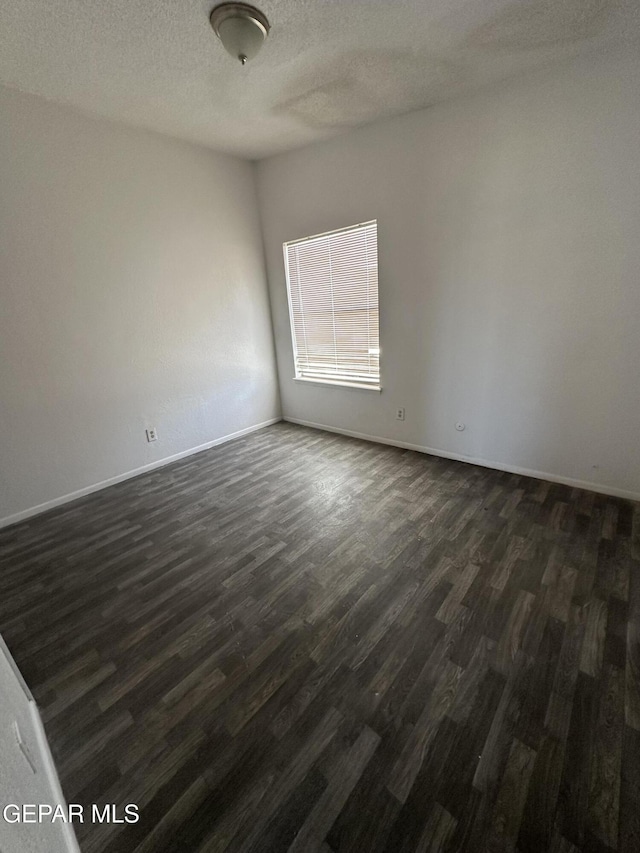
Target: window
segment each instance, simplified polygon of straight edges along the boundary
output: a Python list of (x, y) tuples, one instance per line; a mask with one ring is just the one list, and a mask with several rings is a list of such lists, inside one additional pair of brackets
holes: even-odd
[(372, 221), (351, 227), (286, 243), (283, 247), (289, 303), (296, 378), (326, 383), (380, 388), (377, 252), (377, 221)]

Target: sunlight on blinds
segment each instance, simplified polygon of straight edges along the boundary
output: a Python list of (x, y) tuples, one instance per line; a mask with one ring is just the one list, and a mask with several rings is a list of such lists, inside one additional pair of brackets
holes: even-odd
[(360, 225), (283, 244), (295, 362), (296, 377), (370, 385), (377, 388), (380, 384), (377, 246), (377, 221), (372, 221)]

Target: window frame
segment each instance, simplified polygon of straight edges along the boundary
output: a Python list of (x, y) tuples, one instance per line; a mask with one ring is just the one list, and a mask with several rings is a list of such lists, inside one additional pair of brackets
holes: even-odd
[[(359, 390), (372, 391), (378, 393), (382, 392), (382, 382), (380, 334), (378, 328), (378, 376), (371, 382), (361, 379), (350, 380), (344, 377), (316, 376), (303, 375), (299, 373), (298, 360), (299, 360), (295, 330), (294, 312), (291, 294), (291, 285), (289, 273), (288, 248), (299, 243), (303, 243), (336, 234), (343, 234), (375, 224), (376, 230), (376, 256), (377, 254), (377, 219), (372, 219), (349, 226), (335, 229), (283, 242), (282, 246), (289, 314), (289, 321), (294, 367), (294, 375), (293, 380), (297, 382), (325, 387), (347, 388)], [(377, 277), (378, 301), (378, 313), (379, 311), (379, 277)]]

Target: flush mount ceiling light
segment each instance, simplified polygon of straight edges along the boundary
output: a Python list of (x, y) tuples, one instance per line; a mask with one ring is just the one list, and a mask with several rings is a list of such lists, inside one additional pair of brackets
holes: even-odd
[(270, 27), (268, 20), (264, 14), (253, 6), (243, 3), (226, 2), (214, 7), (210, 15), (210, 22), (213, 29), (228, 53), (239, 60), (243, 65), (257, 54), (268, 34)]

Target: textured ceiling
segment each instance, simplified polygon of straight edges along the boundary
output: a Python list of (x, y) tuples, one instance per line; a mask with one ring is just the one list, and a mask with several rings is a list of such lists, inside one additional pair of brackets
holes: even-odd
[(213, 0), (0, 0), (0, 83), (122, 121), (253, 158), (299, 146), (371, 120), (424, 107), (473, 88), (589, 50), (604, 49), (640, 37), (640, 0), (261, 0), (258, 4), (271, 21), (272, 31), (260, 55), (244, 68), (223, 50), (207, 21)]

